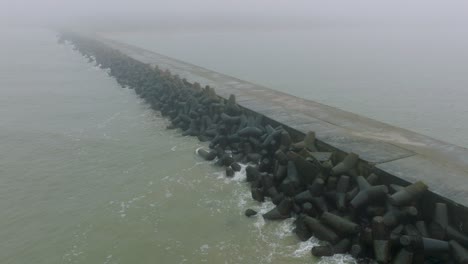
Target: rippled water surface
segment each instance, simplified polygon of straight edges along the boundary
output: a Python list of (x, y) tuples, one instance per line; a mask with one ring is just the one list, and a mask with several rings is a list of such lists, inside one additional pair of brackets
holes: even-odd
[(243, 214), (244, 209), (251, 208), (264, 212), (273, 207), (271, 203), (258, 204), (251, 199), (241, 172), (232, 179), (224, 178), (221, 169), (201, 160), (195, 153), (196, 148), (203, 146), (194, 138), (181, 136), (178, 131), (166, 130), (167, 121), (137, 98), (132, 90), (123, 89), (103, 71), (90, 64), (69, 46), (57, 45), (54, 32), (44, 30), (3, 30), (0, 46), (0, 142), (0, 212), (0, 263), (11, 264), (33, 263), (40, 264), (63, 263), (259, 263), (353, 263), (349, 257), (341, 255), (313, 261), (309, 250), (317, 241), (300, 242), (291, 234), (292, 220), (266, 223), (260, 218), (246, 218)]

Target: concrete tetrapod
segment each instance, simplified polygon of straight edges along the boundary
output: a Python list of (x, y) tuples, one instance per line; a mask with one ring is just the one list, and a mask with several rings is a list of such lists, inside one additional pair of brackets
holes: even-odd
[(317, 150), (315, 146), (315, 142), (316, 138), (315, 136), (315, 132), (314, 132), (311, 131), (307, 133), (303, 141), (302, 141), (292, 144), (292, 147), (295, 149), (303, 149), (305, 148), (309, 150), (310, 151), (316, 152)]
[(343, 212), (346, 208), (346, 194), (349, 188), (350, 184), (350, 177), (345, 175), (342, 175), (339, 179), (336, 190), (336, 205), (338, 210)]
[(240, 164), (236, 162), (235, 162), (230, 165), (233, 170), (233, 171), (237, 172), (241, 171), (241, 167), (242, 168)]
[(312, 235), (312, 233), (307, 226), (304, 221), (304, 217), (307, 215), (301, 214), (296, 218), (295, 223), (296, 226), (293, 231), (298, 237), (301, 241), (307, 241)]
[(461, 264), (468, 264), (468, 250), (455, 241), (453, 240), (452, 239), (449, 243), (451, 251), (456, 261), (456, 263)]
[(294, 196), (294, 199), (296, 203), (301, 204), (306, 202), (310, 202), (314, 199), (313, 198), (322, 194), (325, 182), (320, 178), (318, 178), (314, 180), (314, 182), (307, 190), (300, 193)]
[(276, 161), (275, 167), (273, 175), (276, 182), (282, 182), (287, 175), (287, 165), (284, 165)]
[[(359, 193), (359, 186), (356, 186), (353, 188), (348, 192), (347, 193), (346, 198), (349, 202), (350, 201)], [(372, 173), (364, 180), (366, 180), (368, 184), (372, 186), (377, 184), (378, 180), (378, 176), (376, 174)]]
[(259, 177), (259, 175), (260, 173), (256, 167), (250, 165), (246, 167), (246, 178), (247, 182), (252, 182), (256, 181)]
[(448, 238), (452, 240), (454, 240), (461, 244), (465, 247), (468, 247), (468, 236), (464, 234), (458, 230), (451, 226), (448, 226), (446, 230)]
[(379, 263), (388, 263), (391, 258), (390, 251), (391, 243), (389, 240), (389, 235), (386, 227), (383, 220), (383, 217), (377, 216), (373, 218), (372, 225), (372, 230), (373, 246), (375, 258)]
[(297, 169), (293, 161), (289, 161), (288, 164), (287, 174), (286, 178), (282, 181), (279, 187), (282, 192), (289, 196), (294, 196), (297, 192), (298, 189), (301, 184), (298, 174)]
[(404, 248), (400, 249), (394, 259), (392, 260), (392, 264), (412, 264), (413, 262), (413, 252), (410, 251)]
[(436, 239), (443, 240), (446, 238), (446, 234), (447, 228), (449, 224), (448, 213), (448, 209), (446, 204), (444, 203), (436, 203), (435, 205), (432, 224), (431, 222), (430, 227), (430, 232), (432, 237)]
[(350, 253), (353, 257), (357, 259), (360, 258), (364, 258), (366, 255), (366, 246), (364, 243), (363, 239), (360, 238), (362, 237), (356, 236), (355, 236), (352, 241), (351, 247), (350, 249)]
[(418, 211), (416, 207), (412, 206), (410, 206), (398, 208), (394, 206), (387, 202), (387, 211), (383, 216), (385, 225), (389, 227), (392, 227), (397, 225), (401, 222), (405, 222), (409, 220), (409, 218), (418, 216)]
[(345, 236), (346, 235), (351, 235), (359, 233), (360, 229), (361, 229), (359, 225), (349, 220), (334, 214), (327, 212), (325, 212), (321, 215), (320, 220), (321, 222), (329, 226), (338, 233)]
[(339, 236), (331, 229), (322, 224), (320, 221), (314, 218), (308, 216), (304, 216), (303, 220), (305, 224), (312, 233), (316, 237), (321, 240), (327, 241), (333, 244), (339, 241)]
[(233, 177), (235, 172), (234, 171), (232, 167), (226, 167), (226, 176), (229, 177)]
[(312, 162), (308, 161), (295, 152), (289, 151), (286, 154), (289, 160), (293, 161), (297, 169), (298, 175), (301, 183), (306, 184), (312, 184), (313, 182), (316, 178), (321, 172), (322, 168), (319, 162)]
[(417, 229), (421, 235), (421, 236), (425, 237), (429, 237), (430, 236), (425, 221), (416, 221), (415, 225)]
[(400, 242), (402, 246), (410, 247), (415, 250), (423, 251), (426, 255), (440, 253), (445, 253), (449, 251), (449, 242), (445, 241), (417, 236), (413, 236), (405, 235), (400, 238)]
[(212, 151), (208, 151), (202, 148), (198, 148), (200, 149), (197, 149), (197, 154), (201, 156), (203, 158), (208, 161), (211, 161), (215, 159), (216, 157), (216, 152)]
[(361, 207), (367, 204), (371, 201), (375, 201), (381, 198), (385, 197), (388, 192), (388, 190), (387, 186), (383, 185), (373, 186), (370, 185), (363, 176), (358, 176), (356, 179), (357, 183), (359, 187), (359, 192), (350, 202), (351, 206), (356, 209)]
[(323, 196), (319, 196), (317, 197), (313, 197), (311, 202), (319, 212), (321, 214), (329, 211), (328, 203), (326, 201)]
[(373, 218), (371, 217), (378, 216), (382, 216), (386, 213), (387, 209), (383, 206), (373, 205), (367, 205), (369, 206), (365, 207), (365, 211), (367, 216)]
[(293, 203), (292, 199), (290, 198), (286, 198), (282, 200), (280, 204), (279, 204), (274, 208), (268, 212), (264, 214), (263, 215), (264, 218), (270, 220), (278, 220), (285, 219), (291, 217), (290, 213), (292, 209)]
[(404, 225), (401, 224), (394, 228), (393, 228), (390, 234), (389, 238), (393, 245), (399, 245), (400, 243), (400, 239), (404, 230)]
[(267, 194), (270, 198), (271, 197), (272, 202), (276, 205), (278, 205), (284, 198), (285, 197), (283, 193), (278, 192), (277, 188), (274, 186), (273, 186), (269, 188), (268, 187)]
[(322, 246), (314, 246), (311, 250), (312, 255), (313, 255), (317, 257), (328, 256), (332, 256), (335, 254), (343, 254), (348, 252), (350, 248), (351, 244), (351, 240), (347, 238), (344, 238), (334, 245), (332, 245), (328, 243)]
[(264, 202), (265, 198), (263, 192), (264, 191), (260, 188), (254, 187), (251, 188), (251, 193), (252, 199), (253, 199), (259, 202)]
[(332, 176), (333, 175), (339, 175), (345, 173), (354, 168), (354, 167), (357, 163), (359, 159), (359, 157), (357, 154), (350, 152), (344, 159), (344, 160), (339, 163), (331, 169)]
[(302, 212), (309, 216), (314, 217), (318, 216), (318, 213), (312, 204), (308, 202), (307, 202), (302, 205)]
[(389, 201), (394, 205), (399, 206), (407, 205), (418, 198), (428, 189), (427, 185), (420, 181), (418, 181), (393, 194), (389, 197)]

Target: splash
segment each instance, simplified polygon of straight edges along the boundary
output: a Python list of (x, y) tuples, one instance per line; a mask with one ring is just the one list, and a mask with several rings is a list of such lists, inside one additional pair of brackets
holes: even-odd
[(336, 255), (329, 257), (323, 257), (319, 260), (318, 264), (357, 264), (357, 262), (351, 255), (345, 254), (336, 254)]
[(319, 245), (319, 240), (314, 237), (311, 237), (310, 239), (306, 241), (302, 241), (299, 243), (297, 248), (291, 255), (296, 258), (300, 258), (311, 254), (311, 249), (315, 246)]

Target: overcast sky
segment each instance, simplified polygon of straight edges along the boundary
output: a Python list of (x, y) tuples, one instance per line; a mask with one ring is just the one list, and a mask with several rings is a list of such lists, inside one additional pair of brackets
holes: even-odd
[(324, 0), (318, 1), (312, 0), (193, 0), (72, 0), (0, 0), (0, 17), (3, 25), (10, 22), (26, 21), (36, 23), (74, 21), (79, 21), (85, 23), (95, 18), (116, 18), (128, 21), (134, 19), (197, 19), (209, 17), (222, 17), (235, 20), (240, 20), (253, 17), (260, 18), (275, 17), (306, 19), (376, 19), (397, 21), (399, 20), (464, 22), (468, 21), (468, 1), (464, 0), (390, 0), (386, 1), (372, 0)]

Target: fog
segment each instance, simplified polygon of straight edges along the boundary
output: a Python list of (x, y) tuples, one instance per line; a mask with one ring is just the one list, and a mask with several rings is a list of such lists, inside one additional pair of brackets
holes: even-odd
[(326, 1), (306, 0), (277, 0), (273, 1), (261, 0), (244, 0), (230, 1), (208, 0), (177, 0), (167, 1), (155, 0), (151, 1), (143, 0), (1, 0), (0, 4), (0, 21), (3, 26), (24, 25), (59, 26), (78, 26), (103, 30), (122, 30), (146, 27), (170, 28), (189, 25), (194, 26), (265, 26), (304, 26), (313, 25), (318, 23), (331, 25), (336, 24), (358, 23), (371, 24), (375, 23), (384, 24), (440, 25), (465, 26), (467, 21), (468, 13), (468, 1), (443, 1), (423, 0), (407, 1), (403, 0), (383, 1), (365, 0), (343, 1), (330, 0)]

